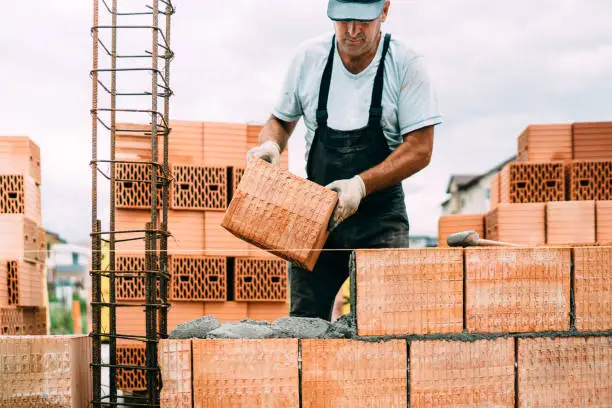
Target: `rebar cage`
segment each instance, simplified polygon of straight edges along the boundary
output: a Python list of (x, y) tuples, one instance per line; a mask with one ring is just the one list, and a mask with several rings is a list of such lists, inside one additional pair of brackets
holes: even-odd
[[(92, 86), (92, 158), (90, 163), (92, 174), (91, 230), (92, 332), (93, 407), (141, 406), (158, 407), (161, 382), (157, 357), (157, 345), (159, 340), (167, 337), (168, 285), (167, 228), (168, 196), (171, 179), (169, 175), (168, 156), (170, 81), (170, 65), (173, 55), (170, 45), (170, 22), (175, 10), (170, 0), (150, 0), (150, 4), (144, 6), (131, 0), (115, 0), (93, 0), (93, 23), (91, 31), (93, 45)], [(150, 220), (141, 229), (121, 230), (116, 228), (116, 201), (117, 184), (124, 182), (146, 183), (151, 193)], [(117, 133), (135, 132), (134, 127), (122, 127), (124, 123), (145, 124), (137, 130), (150, 138), (151, 160), (133, 160), (129, 157), (118, 157), (115, 150)], [(118, 271), (115, 267), (119, 243), (144, 239), (145, 270)], [(146, 321), (146, 335), (133, 335), (117, 332), (117, 310), (124, 307), (138, 307), (144, 310), (143, 317)], [(145, 303), (117, 303), (115, 291), (118, 281), (136, 276), (145, 279)], [(117, 374), (119, 370), (142, 372), (146, 378), (146, 391), (128, 399), (118, 397)], [(124, 341), (138, 342), (145, 345), (144, 364), (122, 364), (117, 362), (117, 343)], [(139, 180), (117, 177), (117, 167), (135, 162), (148, 167), (147, 176)], [(103, 325), (102, 315), (108, 315), (108, 326)], [(103, 345), (108, 341), (108, 354), (103, 355)], [(102, 289), (107, 282), (108, 291)]]

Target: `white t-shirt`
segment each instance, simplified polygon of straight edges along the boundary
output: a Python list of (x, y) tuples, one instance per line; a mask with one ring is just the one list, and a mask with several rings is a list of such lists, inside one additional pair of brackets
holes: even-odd
[[(384, 81), (382, 104), (383, 109), (382, 126), (391, 151), (396, 148), (403, 142), (403, 135), (423, 127), (441, 123), (441, 117), (433, 87), (427, 75), (423, 62), (423, 57), (392, 37), (388, 53), (385, 60)], [(293, 59), (283, 82), (281, 95), (273, 109), (274, 116), (285, 121), (294, 121), (303, 116), (307, 131), (305, 137), (307, 158), (317, 125), (316, 114), (321, 80), (330, 50), (333, 33), (328, 33), (302, 44)], [(367, 125), (374, 80), (381, 57), (385, 32), (383, 31), (376, 56), (367, 68), (356, 75), (349, 72), (342, 62), (336, 46), (335, 51), (328, 103), (328, 126), (337, 130), (355, 130)]]

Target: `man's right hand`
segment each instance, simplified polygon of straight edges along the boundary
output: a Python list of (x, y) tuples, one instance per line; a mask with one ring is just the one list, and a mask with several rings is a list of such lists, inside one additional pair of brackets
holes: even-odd
[(255, 157), (266, 161), (274, 165), (280, 165), (280, 159), (281, 149), (277, 142), (271, 141), (267, 141), (261, 145), (251, 149), (247, 153), (247, 165), (249, 165), (253, 157)]

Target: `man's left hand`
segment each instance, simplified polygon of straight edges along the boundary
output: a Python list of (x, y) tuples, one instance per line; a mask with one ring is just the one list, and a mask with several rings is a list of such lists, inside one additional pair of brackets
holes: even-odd
[(338, 193), (338, 202), (330, 220), (329, 227), (329, 231), (331, 231), (337, 227), (343, 221), (354, 214), (357, 210), (361, 201), (366, 196), (366, 190), (365, 185), (359, 174), (350, 179), (338, 180), (331, 183), (326, 186), (329, 189)]

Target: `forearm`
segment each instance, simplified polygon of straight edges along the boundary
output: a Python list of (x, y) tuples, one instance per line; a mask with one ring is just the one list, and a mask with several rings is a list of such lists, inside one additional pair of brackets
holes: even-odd
[(279, 119), (272, 115), (271, 115), (263, 127), (259, 135), (259, 143), (260, 145), (268, 141), (275, 141), (280, 147), (282, 152), (285, 150), (288, 141), (295, 127), (296, 122), (286, 122)]
[(409, 134), (404, 137), (404, 142), (380, 164), (360, 174), (366, 188), (366, 195), (379, 191), (401, 182), (405, 179), (417, 173), (423, 169), (430, 163), (433, 146), (433, 127), (427, 127), (416, 131)]

